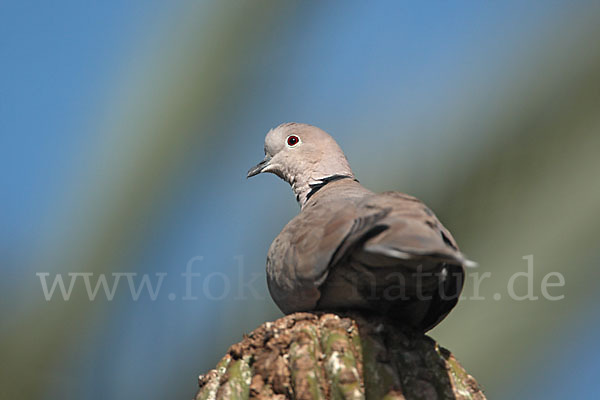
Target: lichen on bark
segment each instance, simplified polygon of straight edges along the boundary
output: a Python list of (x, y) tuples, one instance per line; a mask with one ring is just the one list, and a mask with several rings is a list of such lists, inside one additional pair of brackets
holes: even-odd
[(228, 399), (458, 399), (484, 400), (485, 397), (473, 377), (466, 372), (448, 350), (444, 349), (427, 336), (413, 331), (406, 330), (393, 321), (381, 316), (363, 315), (355, 312), (342, 315), (326, 313), (296, 313), (272, 322), (265, 323), (231, 347), (215, 369), (199, 377), (200, 388), (195, 400)]

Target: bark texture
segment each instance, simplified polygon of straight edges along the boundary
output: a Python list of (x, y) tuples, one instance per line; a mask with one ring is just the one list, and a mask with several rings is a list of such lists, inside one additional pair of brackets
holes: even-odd
[(423, 334), (407, 331), (382, 317), (350, 313), (343, 315), (330, 314), (296, 313), (272, 322), (265, 323), (231, 347), (215, 369), (199, 377), (200, 388), (195, 400), (222, 399), (460, 399), (486, 399), (474, 378), (466, 373), (451, 353)]

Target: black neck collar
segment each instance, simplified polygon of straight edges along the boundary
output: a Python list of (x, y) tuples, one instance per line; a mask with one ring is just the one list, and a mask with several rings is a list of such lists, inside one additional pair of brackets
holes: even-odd
[(306, 202), (318, 191), (322, 188), (329, 183), (343, 179), (352, 179), (357, 182), (359, 181), (352, 176), (348, 175), (337, 174), (319, 179), (317, 182), (309, 183), (310, 190), (306, 197)]

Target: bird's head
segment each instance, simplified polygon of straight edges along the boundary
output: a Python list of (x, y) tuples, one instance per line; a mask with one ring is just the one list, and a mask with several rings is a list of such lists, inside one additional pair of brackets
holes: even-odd
[(248, 171), (247, 178), (269, 171), (291, 184), (297, 195), (308, 188), (309, 184), (336, 175), (344, 175), (354, 177), (344, 153), (332, 137), (324, 131), (312, 125), (297, 123), (285, 123), (269, 131), (266, 136), (264, 147), (266, 158)]

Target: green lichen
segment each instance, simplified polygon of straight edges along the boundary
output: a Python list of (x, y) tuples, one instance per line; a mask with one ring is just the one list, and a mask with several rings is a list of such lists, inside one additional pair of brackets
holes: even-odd
[(361, 339), (361, 343), (363, 362), (363, 372), (366, 398), (373, 399), (380, 399), (385, 398), (391, 392), (392, 388), (399, 385), (396, 372), (392, 365), (388, 363), (383, 363), (378, 360), (378, 355), (381, 351), (385, 351), (381, 344), (374, 338), (365, 334)]
[(473, 378), (467, 374), (450, 352), (440, 347), (430, 338), (420, 333), (407, 330), (381, 317), (356, 315), (346, 318), (331, 314), (317, 315), (295, 314), (265, 325), (246, 337), (243, 342), (221, 360), (216, 368), (201, 378), (197, 400), (237, 399), (248, 399), (252, 395), (263, 399), (277, 397), (304, 399), (357, 399), (412, 400), (436, 398), (442, 400), (485, 400), (484, 395)]
[(217, 394), (217, 399), (245, 400), (249, 398), (249, 389), (251, 381), (252, 373), (249, 361), (250, 361), (250, 356), (245, 356), (244, 358), (231, 362), (226, 370), (225, 377), (227, 378), (226, 382), (222, 384)]
[(226, 373), (227, 368), (231, 361), (231, 357), (228, 353), (217, 365), (215, 369), (211, 371), (205, 376), (209, 380), (204, 385), (196, 396), (196, 400), (215, 400), (217, 397), (217, 393), (219, 388), (220, 382), (221, 377)]
[(290, 358), (292, 385), (294, 391), (296, 395), (304, 395), (309, 393), (312, 399), (324, 399), (325, 395), (322, 390), (321, 373), (318, 361), (318, 345), (319, 341), (317, 331), (313, 326), (308, 326), (300, 331), (295, 342), (291, 344), (289, 352)]
[(365, 398), (360, 376), (358, 370), (357, 360), (354, 355), (356, 351), (353, 345), (353, 341), (348, 337), (347, 332), (337, 327), (331, 328), (324, 324), (321, 330), (321, 347), (324, 354), (324, 360), (323, 362), (328, 379), (330, 383), (330, 397), (333, 399), (363, 399)]
[[(472, 389), (467, 385), (471, 380), (471, 378), (453, 356), (450, 356), (445, 359), (448, 369), (448, 373), (452, 384), (456, 393), (461, 396), (461, 400), (474, 400)], [(439, 347), (436, 346), (436, 350), (437, 350), (441, 357), (444, 357), (440, 352)]]

